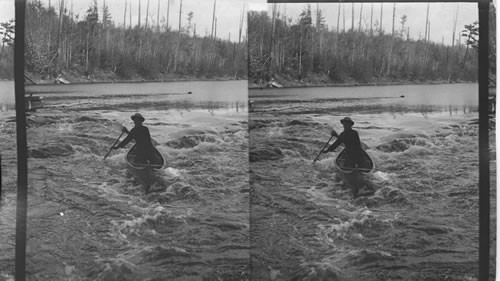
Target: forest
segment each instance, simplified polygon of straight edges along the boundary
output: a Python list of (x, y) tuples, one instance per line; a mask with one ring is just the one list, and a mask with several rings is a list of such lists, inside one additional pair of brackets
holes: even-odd
[[(310, 5), (305, 6), (298, 19), (294, 20), (282, 14), (272, 5), (269, 12), (250, 12), (248, 16), (249, 80), (254, 85), (262, 85), (273, 80), (282, 83), (293, 81), (303, 85), (330, 84), (384, 83), (404, 82), (415, 83), (435, 81), (444, 82), (477, 81), (478, 61), (477, 51), (478, 23), (475, 22), (461, 28), (455, 26), (453, 45), (437, 43), (429, 41), (430, 27), (426, 26), (426, 35), (418, 40), (410, 39), (409, 28), (405, 24), (408, 18), (404, 15), (397, 19), (392, 13), (392, 30), (388, 32), (373, 24), (373, 11), (367, 28), (362, 28), (361, 19), (347, 23), (340, 23), (340, 8), (336, 28), (329, 29), (325, 24), (325, 19), (320, 8), (312, 9)], [(489, 41), (494, 43), (495, 37), (494, 25), (490, 24), (490, 33), (493, 38)], [(496, 52), (492, 51), (492, 57)]]
[[(59, 76), (66, 77), (82, 77), (87, 80), (134, 80), (138, 79), (153, 80), (173, 79), (186, 77), (194, 79), (247, 79), (247, 53), (246, 30), (243, 30), (244, 6), (239, 19), (239, 32), (231, 42), (217, 37), (216, 17), (212, 22), (212, 33), (207, 36), (201, 36), (197, 33), (192, 11), (182, 11), (182, 1), (180, 1), (178, 27), (174, 28), (158, 18), (155, 22), (147, 17), (141, 23), (140, 14), (138, 23), (132, 23), (132, 15), (126, 3), (122, 19), (113, 20), (105, 1), (99, 8), (96, 0), (92, 2), (83, 16), (75, 15), (66, 0), (58, 0), (58, 6), (45, 6), (38, 0), (32, 0), (27, 3), (26, 18), (26, 44), (25, 53), (26, 71), (29, 75), (49, 80)], [(150, 0), (142, 6), (150, 15)]]
[(14, 45), (15, 29), (14, 31), (15, 24), (15, 20), (13, 19), (6, 22), (0, 23), (0, 36), (1, 40), (0, 55), (0, 79), (7, 79), (12, 80), (14, 76), (13, 62), (14, 58)]

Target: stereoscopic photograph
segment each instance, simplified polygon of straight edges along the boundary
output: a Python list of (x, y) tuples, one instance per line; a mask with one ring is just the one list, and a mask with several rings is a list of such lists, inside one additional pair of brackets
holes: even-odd
[[(249, 113), (251, 210), (252, 280), (478, 280), (479, 222), (478, 75), (478, 3), (357, 3), (268, 3), (267, 11), (249, 13), (248, 23), (249, 79)], [(495, 9), (491, 4), (490, 19), (490, 81), (492, 100), (490, 120), (490, 143), (492, 222), (490, 273), (494, 277), (495, 251), (495, 119), (494, 115)]]
[[(216, 0), (203, 2), (187, 0), (70, 1), (30, 0), (26, 2), (25, 31), (25, 73), (28, 173), (28, 192), (26, 250), (26, 280), (244, 280), (249, 278), (249, 229), (247, 58), (247, 12), (249, 1)], [(13, 228), (10, 198), (15, 198), (15, 178), (10, 179), (12, 164), (5, 173), (2, 209), (2, 230), (9, 234)], [(1, 252), (9, 262), (1, 267), (1, 278), (12, 279), (14, 252)], [(2, 61), (12, 68), (12, 53), (8, 28), (2, 49)], [(0, 248), (12, 247), (13, 239)], [(13, 96), (13, 88), (9, 86), (7, 94)], [(7, 132), (10, 127), (7, 123), (1, 127)]]
[[(44, 280), (99, 281), (220, 280), (319, 281), (438, 280), (471, 281), (496, 279), (496, 3), (438, 2), (335, 2), (239, 0), (0, 0), (0, 281)], [(489, 205), (484, 205), (484, 188), (489, 188)], [(489, 216), (485, 216), (484, 206), (490, 206)], [(489, 242), (481, 241), (489, 230)]]

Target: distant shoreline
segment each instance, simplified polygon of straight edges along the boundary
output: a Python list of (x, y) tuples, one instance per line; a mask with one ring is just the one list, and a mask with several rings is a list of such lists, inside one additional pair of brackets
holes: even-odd
[(240, 81), (248, 81), (245, 79), (181, 79), (177, 80), (119, 80), (103, 81), (99, 81), (81, 82), (83, 81), (69, 83), (67, 84), (51, 83), (48, 81), (35, 84), (26, 84), (27, 87), (32, 86), (40, 86), (51, 85), (49, 86), (58, 85), (62, 86), (69, 85), (67, 86), (74, 85), (82, 85), (105, 84), (125, 84), (130, 83), (128, 84), (143, 83), (168, 83), (191, 82), (217, 82)]
[(387, 86), (392, 86), (415, 85), (441, 85), (464, 84), (478, 84), (478, 82), (464, 81), (455, 82), (439, 81), (412, 82), (406, 81), (401, 81), (399, 82), (382, 82), (360, 83), (344, 83), (340, 84), (336, 83), (313, 83), (293, 84), (285, 85), (288, 83), (283, 83), (281, 88), (270, 87), (266, 84), (249, 83), (249, 89), (253, 90), (276, 89), (282, 89), (305, 88), (325, 88), (348, 87), (364, 87)]
[[(57, 84), (61, 85), (82, 84), (103, 84), (126, 83), (147, 83), (160, 82), (164, 83), (173, 82), (186, 82), (209, 81), (232, 81), (247, 80), (246, 76), (231, 76), (227, 75), (210, 77), (203, 76), (199, 77), (193, 75), (171, 74), (165, 74), (160, 76), (155, 79), (146, 79), (139, 77), (130, 77), (130, 79), (121, 79), (113, 73), (107, 72), (100, 72), (95, 74), (95, 76), (89, 77), (84, 76), (77, 73), (67, 72), (63, 72), (60, 78), (62, 78), (70, 83), (56, 83), (56, 77), (47, 78), (35, 73), (26, 73), (29, 79), (25, 79), (25, 86), (38, 85), (52, 85)], [(36, 83), (31, 83), (32, 81)]]

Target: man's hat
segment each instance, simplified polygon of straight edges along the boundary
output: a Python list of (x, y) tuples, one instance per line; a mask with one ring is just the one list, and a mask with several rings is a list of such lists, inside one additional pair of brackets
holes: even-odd
[(345, 122), (350, 123), (352, 124), (350, 125), (354, 125), (354, 121), (351, 121), (353, 120), (349, 117), (346, 117), (340, 121), (342, 124), (347, 123)]
[(137, 119), (141, 122), (144, 122), (145, 120), (145, 118), (139, 113), (137, 113), (131, 116), (132, 121), (133, 120)]

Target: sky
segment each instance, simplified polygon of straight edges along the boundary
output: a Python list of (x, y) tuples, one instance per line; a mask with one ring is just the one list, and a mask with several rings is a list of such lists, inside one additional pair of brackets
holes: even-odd
[[(478, 12), (477, 3), (429, 3), (430, 38), (432, 42), (440, 43), (444, 40), (444, 44), (451, 45), (452, 39), (452, 33), (455, 15), (458, 7), (457, 28), (458, 32), (464, 29), (464, 25), (473, 23), (478, 20)], [(416, 39), (425, 37), (425, 21), (427, 10), (427, 3), (397, 3), (395, 13), (395, 30), (401, 29), (401, 17), (406, 14), (407, 20), (405, 24), (406, 29), (410, 26), (410, 38)], [(330, 29), (336, 29), (337, 25), (338, 9), (340, 4), (340, 30), (343, 30), (343, 12), (345, 8), (345, 22), (346, 30), (350, 29), (352, 16), (352, 3), (319, 3), (319, 8), (322, 12), (327, 24)], [(372, 3), (355, 3), (354, 6), (355, 29), (358, 29), (360, 12), (362, 6), (362, 28), (369, 28), (370, 24), (371, 12)], [(307, 5), (303, 3), (289, 3), (287, 4), (277, 4), (281, 14), (286, 13), (287, 17), (291, 17), (294, 24), (297, 20), (299, 15)], [(383, 3), (383, 9), (382, 26), (386, 33), (392, 33), (392, 23), (393, 3)], [(381, 3), (373, 3), (373, 24), (378, 23), (380, 19)], [(315, 2), (311, 7), (314, 24), (317, 6)], [(271, 11), (272, 4), (268, 4), (268, 12)]]
[[(453, 22), (458, 6), (457, 32), (463, 29), (465, 24), (469, 24), (478, 20), (477, 3), (430, 3), (429, 16), (431, 28), (430, 34), (432, 41), (440, 43), (451, 44), (452, 36), (450, 31), (453, 27)], [(217, 36), (225, 39), (229, 38), (230, 32), (232, 42), (237, 40), (240, 17), (244, 5), (246, 10), (270, 10), (271, 4), (266, 4), (266, 0), (217, 0), (216, 14), (217, 18)], [(407, 19), (405, 26), (410, 28), (410, 37), (414, 39), (425, 36), (425, 29), (426, 3), (396, 3), (396, 28), (401, 28), (401, 16), (406, 15)], [(183, 25), (187, 25), (187, 13), (193, 11), (193, 23), (196, 23), (197, 34), (201, 35), (210, 34), (214, 0), (183, 0)], [(342, 14), (345, 7), (346, 30), (351, 27), (352, 3), (320, 3), (319, 5), (330, 29), (336, 29), (338, 8), (341, 4), (341, 15), (340, 26), (342, 30)], [(132, 25), (137, 24), (138, 0), (96, 0), (101, 9), (103, 1), (109, 6), (113, 21), (118, 25), (123, 25), (123, 16), (125, 1), (132, 4)], [(284, 12), (295, 21), (307, 4), (289, 3), (287, 4), (277, 4), (281, 12)], [(0, 22), (4, 22), (14, 18), (14, 0), (0, 0)], [(178, 29), (178, 20), (180, 0), (170, 0), (170, 12), (169, 23), (173, 29)], [(392, 3), (383, 3), (383, 28), (389, 33), (392, 29)], [(66, 0), (68, 8), (73, 3), (74, 12), (83, 15), (93, 0)], [(150, 0), (149, 23), (157, 21), (158, 0)], [(363, 3), (363, 26), (369, 27), (370, 21), (371, 3)], [(373, 23), (379, 23), (381, 3), (373, 3)], [(166, 18), (167, 0), (160, 0), (160, 21)], [(358, 28), (361, 3), (354, 3), (355, 27)], [(145, 23), (146, 5), (148, 0), (141, 0), (141, 17), (143, 24)], [(317, 4), (311, 4), (314, 17)], [(49, 0), (40, 0), (48, 6)], [(52, 6), (60, 0), (51, 0)], [(244, 30), (246, 27), (247, 19), (245, 13)], [(127, 11), (127, 23), (130, 18)]]
[[(217, 1), (215, 15), (217, 18), (217, 37), (225, 39), (229, 39), (230, 32), (232, 41), (238, 41), (239, 25), (242, 11), (245, 5), (245, 11), (243, 23), (243, 29), (245, 32), (247, 21), (246, 12), (250, 9), (265, 9), (266, 1), (260, 0), (182, 0), (182, 25), (187, 26), (188, 13), (193, 11), (193, 24), (196, 23), (196, 30), (197, 34), (203, 36), (211, 33), (214, 1)], [(97, 0), (99, 12), (102, 12), (103, 1), (105, 1), (110, 11), (112, 19), (117, 26), (123, 26), (125, 3), (126, 1), (128, 6), (131, 4), (132, 20), (132, 25), (136, 25), (138, 21), (139, 0), (101, 0)], [(169, 24), (174, 30), (178, 30), (180, 0), (160, 0), (160, 22), (166, 21), (167, 13), (167, 3), (170, 2), (169, 6)], [(4, 22), (14, 17), (14, 4), (15, 0), (0, 0), (0, 22)], [(75, 14), (80, 14), (80, 19), (93, 1), (94, 0), (64, 0), (68, 9), (73, 5), (73, 10)], [(150, 0), (148, 25), (157, 22), (158, 0)], [(144, 25), (146, 20), (146, 8), (148, 0), (140, 0), (141, 4), (141, 24)], [(51, 5), (58, 7), (59, 0), (51, 0)], [(127, 7), (127, 26), (129, 23), (129, 16), (130, 8)], [(49, 0), (41, 0), (42, 4), (48, 6)]]

